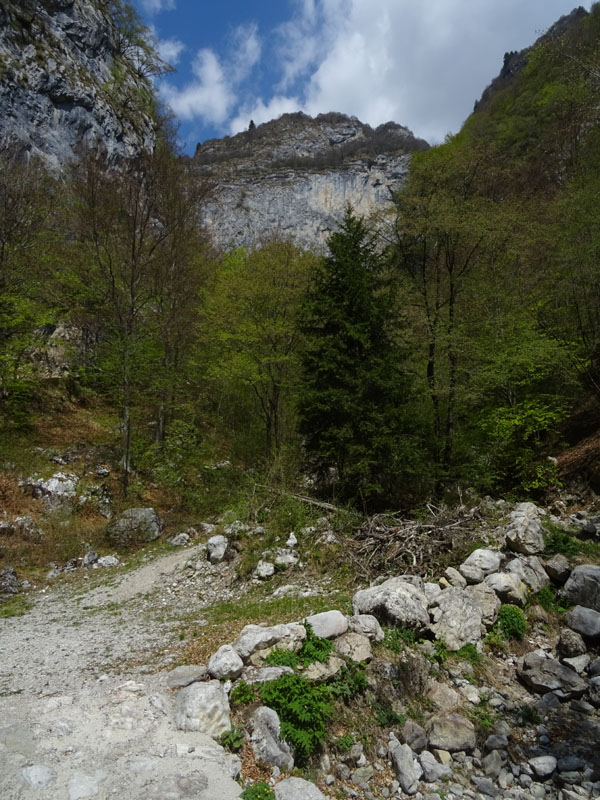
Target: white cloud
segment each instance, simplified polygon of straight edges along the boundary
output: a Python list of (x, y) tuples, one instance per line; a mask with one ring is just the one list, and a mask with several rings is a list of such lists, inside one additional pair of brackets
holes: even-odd
[(200, 117), (213, 124), (221, 124), (226, 121), (235, 102), (235, 96), (226, 78), (224, 71), (216, 54), (211, 49), (202, 49), (197, 53), (192, 66), (195, 79), (186, 85), (182, 89), (178, 89), (165, 81), (161, 84), (160, 89), (163, 98), (177, 116), (184, 120), (188, 120)]
[(262, 46), (258, 34), (258, 26), (254, 23), (247, 25), (240, 25), (234, 30), (230, 47), (232, 55), (228, 68), (229, 77), (232, 84), (237, 85), (247, 78), (256, 64), (260, 61)]
[(301, 104), (297, 99), (283, 96), (274, 96), (266, 105), (261, 98), (251, 104), (244, 107), (230, 123), (230, 133), (234, 134), (247, 129), (251, 119), (258, 125), (278, 117), (285, 113), (289, 113), (301, 110)]
[(156, 14), (164, 10), (173, 10), (175, 7), (175, 0), (140, 0), (143, 10), (149, 14)]
[(181, 54), (185, 49), (185, 44), (174, 37), (166, 39), (157, 39), (157, 47), (160, 57), (169, 64), (174, 66), (178, 63)]

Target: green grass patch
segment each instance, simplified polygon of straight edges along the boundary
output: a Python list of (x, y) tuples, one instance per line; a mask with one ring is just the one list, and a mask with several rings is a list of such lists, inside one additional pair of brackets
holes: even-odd
[(22, 595), (15, 595), (14, 597), (5, 602), (0, 605), (0, 618), (4, 618), (19, 617), (25, 615), (33, 606), (32, 602)]

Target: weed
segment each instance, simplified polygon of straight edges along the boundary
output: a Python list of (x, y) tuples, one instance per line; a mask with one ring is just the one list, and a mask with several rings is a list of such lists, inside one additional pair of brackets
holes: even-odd
[(550, 586), (546, 586), (530, 598), (529, 604), (539, 604), (543, 609), (549, 613), (564, 613), (567, 609), (557, 601), (555, 593)]
[(229, 697), (230, 704), (233, 706), (252, 704), (256, 699), (256, 693), (254, 687), (244, 681), (239, 681), (232, 690)]
[(474, 723), (478, 725), (483, 731), (489, 731), (495, 724), (497, 717), (496, 713), (488, 707), (486, 700), (482, 699), (479, 705), (470, 707), (469, 714)]
[(274, 648), (267, 656), (265, 659), (265, 663), (270, 666), (285, 666), (290, 667), (293, 669), (298, 665), (298, 655), (294, 652), (279, 648)]
[(224, 748), (231, 752), (238, 752), (242, 747), (244, 743), (244, 736), (241, 730), (237, 729), (235, 726), (220, 736), (219, 742)]
[(349, 733), (344, 735), (337, 738), (335, 745), (337, 749), (340, 753), (344, 753), (350, 750), (350, 749), (354, 743), (354, 737)]
[(524, 612), (519, 607), (509, 604), (502, 604), (499, 610), (498, 617), (495, 627), (505, 638), (523, 640), (527, 627), (527, 622)]
[(396, 654), (402, 653), (407, 645), (411, 646), (415, 645), (416, 639), (414, 631), (398, 627), (388, 627), (384, 629), (384, 638), (382, 644), (392, 652)]
[(486, 647), (494, 653), (499, 653), (506, 652), (506, 642), (503, 636), (494, 627), (489, 631), (484, 640)]
[(479, 666), (483, 661), (483, 657), (481, 653), (479, 653), (475, 645), (471, 643), (467, 643), (454, 654), (455, 657), (467, 662), (474, 666)]
[(315, 635), (310, 624), (305, 622), (304, 625), (307, 635), (302, 647), (297, 655), (298, 662), (306, 666), (314, 662), (327, 663), (330, 655), (334, 648), (333, 644), (330, 640), (319, 637)]
[(364, 666), (355, 662), (349, 662), (339, 675), (329, 686), (332, 696), (337, 698), (348, 699), (367, 690), (368, 684), (366, 676), (366, 670)]
[(6, 618), (23, 616), (34, 606), (31, 602), (21, 595), (17, 595), (0, 605), (0, 618)]
[(242, 800), (275, 800), (275, 796), (273, 790), (269, 784), (263, 781), (258, 782), (250, 785), (245, 788), (241, 795)]
[(519, 713), (518, 722), (519, 726), (525, 727), (530, 726), (534, 726), (540, 724), (541, 718), (536, 709), (528, 705), (522, 707)]
[(381, 727), (389, 727), (402, 726), (406, 721), (406, 717), (393, 711), (392, 707), (379, 702), (373, 703), (373, 709), (375, 712), (376, 723)]
[(548, 531), (544, 537), (545, 541), (545, 554), (550, 555), (561, 554), (567, 557), (572, 557), (581, 552), (581, 543), (572, 535), (563, 529), (550, 523), (546, 523), (545, 527)]

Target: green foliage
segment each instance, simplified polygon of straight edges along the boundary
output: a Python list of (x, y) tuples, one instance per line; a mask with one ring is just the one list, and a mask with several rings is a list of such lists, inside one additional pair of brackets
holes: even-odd
[(494, 627), (487, 634), (484, 641), (487, 648), (495, 653), (500, 653), (505, 652), (507, 648), (504, 636)]
[(241, 795), (242, 800), (275, 800), (275, 796), (272, 787), (266, 782), (260, 781), (247, 786), (244, 790)]
[(394, 712), (390, 705), (378, 701), (378, 702), (373, 703), (373, 709), (375, 712), (376, 723), (381, 727), (401, 727), (406, 722), (406, 718), (404, 715)]
[(483, 661), (483, 657), (475, 645), (471, 643), (467, 643), (460, 648), (459, 650), (452, 654), (455, 658), (466, 661), (473, 666), (479, 666)]
[(25, 615), (34, 605), (27, 599), (21, 595), (17, 595), (0, 604), (0, 619), (4, 619), (14, 617), (19, 617)]
[(254, 686), (243, 681), (239, 681), (235, 685), (232, 690), (229, 697), (230, 704), (233, 706), (247, 705), (253, 703), (256, 699), (256, 690)]
[(348, 209), (340, 229), (329, 238), (329, 257), (314, 270), (312, 287), (305, 300), (302, 318), (304, 345), (302, 353), (302, 380), (299, 393), (300, 428), (310, 469), (315, 473), (321, 492), (361, 505), (391, 503), (401, 486), (401, 477), (410, 457), (408, 451), (402, 453), (407, 431), (403, 414), (409, 382), (403, 371), (402, 352), (397, 340), (398, 328), (392, 306), (393, 292), (385, 272), (385, 265), (365, 224)]
[(319, 637), (315, 635), (310, 624), (304, 623), (307, 635), (301, 649), (297, 654), (298, 662), (306, 666), (314, 662), (327, 663), (330, 655), (334, 648), (333, 644), (330, 640)]
[(266, 656), (265, 663), (270, 666), (285, 666), (295, 668), (299, 662), (298, 655), (294, 652), (279, 648), (275, 648)]
[(312, 754), (316, 751), (326, 736), (326, 727), (333, 715), (334, 709), (330, 691), (327, 686), (315, 684), (298, 675), (287, 674), (277, 680), (263, 684), (259, 689), (262, 702), (277, 712), (281, 721), (281, 735), (293, 747), (297, 763), (302, 764), (307, 762)]
[(413, 646), (416, 642), (416, 637), (413, 630), (392, 626), (384, 628), (384, 637), (382, 645), (387, 648), (392, 652), (396, 654), (403, 652), (406, 646)]
[(328, 686), (333, 697), (346, 700), (364, 692), (368, 687), (368, 683), (366, 675), (366, 669), (364, 665), (350, 661), (342, 671)]
[(526, 617), (522, 609), (514, 605), (508, 604), (502, 604), (499, 609), (498, 618), (495, 627), (499, 633), (508, 639), (513, 639), (522, 640), (527, 630), (527, 622)]
[(238, 752), (242, 747), (244, 743), (244, 737), (243, 732), (234, 726), (228, 731), (221, 735), (218, 742), (227, 750), (231, 752)]
[(341, 753), (348, 752), (354, 743), (354, 738), (352, 734), (348, 733), (344, 735), (337, 738), (335, 742), (336, 749)]
[(545, 529), (544, 537), (545, 545), (545, 554), (549, 556), (557, 554), (561, 554), (568, 558), (575, 556), (581, 552), (581, 542), (572, 535), (563, 529), (549, 522), (545, 522)]
[(546, 611), (550, 613), (564, 613), (567, 609), (557, 601), (555, 591), (547, 585), (534, 595), (529, 598), (529, 604), (538, 604)]
[(535, 726), (540, 724), (542, 720), (536, 709), (528, 705), (525, 705), (520, 709), (518, 717), (518, 724), (523, 727)]
[(469, 715), (475, 724), (479, 726), (486, 734), (493, 727), (497, 719), (497, 714), (488, 705), (486, 700), (482, 699), (479, 705), (469, 707)]

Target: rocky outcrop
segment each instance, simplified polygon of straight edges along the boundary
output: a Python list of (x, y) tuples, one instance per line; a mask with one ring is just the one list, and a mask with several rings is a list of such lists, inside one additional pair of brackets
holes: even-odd
[(109, 4), (93, 0), (39, 0), (17, 0), (0, 6), (0, 145), (13, 144), (29, 154), (39, 156), (55, 167), (72, 160), (76, 151), (90, 147), (99, 148), (112, 163), (154, 146), (154, 126), (150, 114), (153, 94), (151, 84), (140, 62), (140, 52)]
[(368, 216), (388, 206), (394, 193), (400, 189), (406, 177), (411, 152), (428, 148), (427, 143), (414, 137), (408, 128), (389, 122), (374, 130), (356, 119), (340, 114), (322, 114), (314, 119), (302, 113), (284, 115), (278, 119), (230, 138), (208, 141), (198, 146), (192, 165), (193, 172), (215, 183), (213, 198), (204, 208), (203, 221), (218, 245), (224, 247), (256, 244), (266, 237), (278, 236), (293, 239), (301, 246), (323, 249), (330, 233), (337, 228), (348, 203), (361, 215)]

